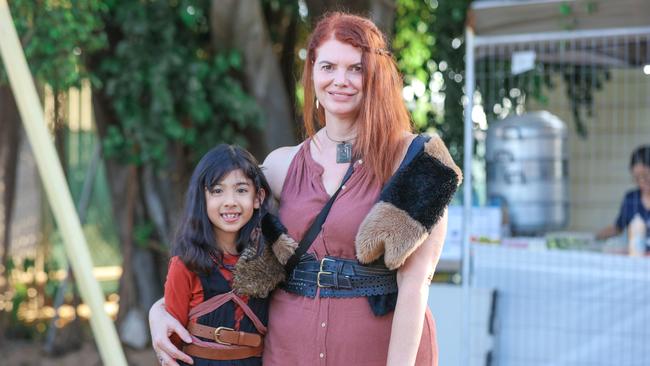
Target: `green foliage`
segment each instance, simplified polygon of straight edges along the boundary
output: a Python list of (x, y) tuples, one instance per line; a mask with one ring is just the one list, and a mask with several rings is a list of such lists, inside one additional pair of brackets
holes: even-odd
[[(432, 59), (432, 54), (436, 46), (436, 37), (430, 30), (430, 25), (435, 21), (436, 15), (433, 9), (433, 3), (416, 0), (400, 0), (396, 12), (396, 32), (393, 42), (393, 47), (396, 52), (396, 56), (399, 68), (404, 75), (406, 85), (417, 83), (427, 85), (433, 73), (437, 71), (437, 65)], [(423, 94), (415, 95), (415, 100), (408, 103), (416, 126), (421, 129), (425, 128), (434, 121), (434, 114), (432, 106), (429, 102), (431, 98), (431, 88), (426, 88)]]
[(590, 15), (595, 13), (598, 9), (598, 2), (593, 0), (588, 1), (584, 1), (576, 3), (565, 1), (559, 4), (558, 9), (560, 26), (565, 30), (573, 30), (578, 25), (578, 21), (576, 13), (573, 8), (577, 6), (582, 6), (585, 12)]
[[(462, 161), (463, 134), (465, 66), (464, 25), (470, 0), (449, 1), (427, 0), (397, 0), (396, 33), (393, 43), (399, 66), (404, 75), (406, 87), (425, 84), (424, 92), (415, 93), (412, 101), (408, 101), (416, 127), (421, 130), (433, 128), (443, 137), (456, 161)], [(489, 69), (491, 60), (482, 59), (477, 62), (477, 90), (481, 92), (484, 109), (489, 121), (496, 118), (498, 108), (506, 102), (513, 106), (522, 105), (532, 98), (543, 104), (548, 100), (544, 90), (551, 90), (555, 88), (550, 75), (559, 74), (567, 84), (566, 92), (572, 109), (576, 130), (583, 138), (588, 134), (583, 117), (592, 115), (593, 91), (601, 89), (604, 82), (610, 78), (608, 70), (601, 68), (547, 64), (538, 64), (535, 69), (518, 75), (509, 75), (510, 60), (499, 60), (499, 69)], [(563, 1), (558, 6), (559, 17), (566, 29), (573, 29), (575, 17), (573, 5)], [(444, 96), (444, 108), (436, 110), (431, 100), (440, 95)], [(588, 15), (598, 11), (596, 2), (589, 1), (584, 4)], [(496, 86), (496, 90), (487, 90)]]
[(148, 240), (153, 236), (155, 229), (153, 223), (147, 221), (136, 225), (133, 231), (133, 237), (136, 244), (137, 245), (142, 248), (145, 248), (149, 245)]
[[(37, 340), (41, 338), (46, 326), (45, 322), (41, 319), (36, 319), (28, 323), (21, 319), (21, 307), (35, 301), (34, 294), (38, 286), (34, 276), (24, 276), (23, 278), (32, 278), (28, 281), (23, 282), (19, 281), (11, 281), (10, 286), (11, 290), (5, 293), (5, 306), (10, 302), (10, 306), (4, 309), (9, 320), (9, 323), (5, 329), (2, 329), (4, 336), (15, 339), (22, 339)], [(22, 274), (30, 273), (34, 273), (34, 259), (25, 259), (12, 267), (12, 272), (18, 272)], [(13, 277), (10, 272), (9, 278)], [(33, 292), (30, 297), (30, 292)]]
[[(545, 106), (548, 101), (547, 93), (551, 92), (557, 88), (551, 76), (559, 74), (566, 86), (566, 95), (570, 105), (576, 131), (579, 136), (586, 138), (588, 134), (585, 118), (593, 115), (594, 92), (602, 89), (604, 83), (610, 79), (609, 67), (603, 66), (585, 65), (555, 62), (546, 63), (538, 62), (533, 69), (517, 75), (510, 75), (511, 63), (507, 56), (490, 55), (477, 61), (477, 88), (480, 92), (483, 99), (483, 107), (488, 121), (495, 119), (500, 113), (496, 112), (506, 103), (515, 106), (525, 106), (526, 101), (531, 98)], [(577, 15), (574, 8), (581, 5), (587, 14), (592, 14), (598, 11), (598, 4), (594, 1), (587, 1), (577, 4), (566, 2), (559, 3), (557, 8), (560, 27), (567, 31), (573, 30), (577, 25)], [(570, 45), (566, 41), (558, 43), (561, 48), (565, 48)]]
[(608, 68), (602, 67), (593, 67), (590, 65), (571, 65), (561, 73), (567, 86), (567, 95), (569, 99), (576, 129), (579, 136), (586, 138), (588, 133), (583, 116), (584, 112), (589, 117), (593, 117), (594, 91), (601, 90), (605, 81), (610, 80), (610, 73)]
[(242, 89), (236, 73), (242, 65), (241, 57), (235, 52), (216, 53), (211, 43), (208, 17), (210, 0), (186, 0), (175, 3), (159, 1), (142, 2), (116, 1), (111, 5), (106, 21), (112, 35), (119, 37), (111, 46), (110, 54), (102, 60), (98, 74), (103, 82), (103, 90), (110, 100), (120, 123), (109, 128), (104, 143), (106, 154), (126, 163), (138, 165), (147, 164), (159, 165), (166, 162), (170, 145), (176, 143), (191, 147), (195, 160), (220, 140), (245, 145), (244, 130), (261, 126), (261, 117), (255, 103)]
[(497, 119), (502, 113), (502, 106), (509, 105), (513, 111), (518, 105), (524, 105), (527, 96), (532, 97), (543, 105), (547, 104), (548, 98), (543, 91), (545, 87), (551, 87), (553, 84), (549, 73), (544, 71), (544, 66), (540, 64), (536, 65), (534, 69), (514, 75), (511, 72), (512, 64), (510, 60), (495, 60), (495, 55), (481, 59), (476, 62), (476, 88), (480, 91), (484, 112), (488, 122)]
[[(211, 42), (209, 26), (210, 0), (155, 1), (99, 0), (53, 1), (16, 0), (11, 2), (12, 14), (32, 72), (38, 82), (47, 83), (57, 92), (80, 84), (81, 80), (88, 78), (107, 95), (118, 121), (109, 128), (104, 142), (106, 155), (127, 163), (139, 165), (152, 163), (157, 165), (166, 161), (170, 143), (177, 142), (184, 146), (192, 146), (192, 158), (197, 159), (210, 147), (221, 141), (246, 145), (242, 130), (261, 127), (261, 116), (254, 102), (241, 87), (237, 74), (242, 62), (241, 57), (235, 52), (216, 53)], [(6, 82), (6, 76), (0, 64), (0, 82)]]
[(396, 51), (399, 66), (402, 72), (409, 77), (414, 77), (422, 80), (426, 80), (432, 72), (436, 71), (435, 64), (427, 63), (432, 57), (437, 40), (437, 36), (431, 32), (430, 26), (436, 19), (436, 11), (438, 4), (430, 1), (406, 0), (399, 0), (396, 12), (396, 33), (393, 42), (393, 47)]
[[(47, 83), (56, 91), (61, 91), (73, 86), (79, 86), (81, 80), (90, 76), (89, 70), (85, 66), (84, 61), (87, 55), (106, 47), (107, 41), (103, 28), (102, 14), (107, 10), (105, 3), (99, 0), (44, 0), (40, 1), (28, 0), (11, 0), (10, 7), (14, 23), (22, 43), (31, 70), (37, 81)], [(0, 62), (0, 83), (6, 82), (6, 75)]]
[[(15, 283), (13, 286), (14, 294), (12, 300), (11, 298), (12, 304), (12, 308), (10, 313), (10, 317), (13, 324), (19, 324), (18, 317), (18, 311), (20, 307), (20, 304), (28, 299), (27, 291), (28, 289), (28, 284), (22, 283)], [(31, 333), (25, 332), (29, 335)]]
[(594, 92), (602, 89), (604, 83), (610, 79), (610, 73), (608, 67), (587, 65), (575, 65), (556, 63), (544, 63), (538, 62), (533, 69), (516, 75), (511, 74), (511, 64), (510, 60), (496, 60), (497, 56), (493, 56), (477, 61), (477, 88), (481, 93), (484, 111), (489, 122), (500, 117), (499, 115), (503, 116), (501, 109), (506, 103), (512, 106), (510, 112), (518, 106), (525, 106), (527, 100), (531, 98), (545, 106), (548, 102), (548, 93), (556, 89), (557, 85), (553, 81), (552, 75), (560, 75), (566, 86), (566, 95), (570, 105), (576, 131), (579, 136), (586, 138), (588, 134), (585, 118), (593, 115)]
[[(414, 82), (425, 86), (424, 92), (415, 94), (414, 101), (408, 103), (416, 126), (420, 130), (435, 129), (445, 141), (456, 161), (462, 161), (463, 129), (463, 107), (462, 102), (465, 64), (464, 63), (465, 49), (463, 44), (465, 17), (470, 0), (445, 1), (429, 0), (397, 0), (396, 21), (396, 32), (393, 45), (400, 69), (404, 75), (406, 84), (414, 85)], [(444, 108), (437, 114), (433, 107), (432, 98), (438, 95), (444, 95)], [(435, 81), (442, 80), (442, 85)]]

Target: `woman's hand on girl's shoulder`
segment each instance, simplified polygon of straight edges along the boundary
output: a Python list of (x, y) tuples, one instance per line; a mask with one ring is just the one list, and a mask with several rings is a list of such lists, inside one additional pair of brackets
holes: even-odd
[(292, 160), (302, 144), (303, 143), (295, 146), (281, 147), (274, 150), (268, 155), (262, 164), (262, 170), (269, 184), (275, 198), (279, 200), (280, 196), (288, 170)]

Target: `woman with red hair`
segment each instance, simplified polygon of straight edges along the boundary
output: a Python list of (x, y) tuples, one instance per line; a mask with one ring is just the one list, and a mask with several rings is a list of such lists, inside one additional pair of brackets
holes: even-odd
[[(369, 19), (343, 13), (329, 13), (317, 24), (310, 38), (302, 80), (304, 91), (304, 123), (308, 138), (298, 146), (280, 148), (270, 153), (263, 164), (266, 177), (279, 204), (279, 216), (290, 237), (303, 240), (325, 205), (332, 205), (305, 253), (292, 263), (285, 282), (272, 293), (263, 359), (265, 365), (438, 365), (434, 322), (427, 305), (429, 285), (440, 255), (446, 232), (446, 207), (461, 179), (460, 171), (438, 137), (425, 138), (414, 135), (409, 115), (401, 95), (403, 83), (384, 36)], [(184, 332), (158, 302), (150, 312), (153, 343), (162, 364), (175, 365), (173, 358), (187, 360), (166, 338), (176, 332), (184, 339)]]

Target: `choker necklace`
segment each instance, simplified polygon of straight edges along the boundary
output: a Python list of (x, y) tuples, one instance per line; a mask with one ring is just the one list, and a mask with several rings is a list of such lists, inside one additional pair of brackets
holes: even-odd
[(326, 136), (329, 140), (337, 144), (336, 147), (336, 162), (339, 164), (350, 163), (352, 156), (352, 143), (349, 141), (353, 141), (356, 137), (356, 136), (348, 140), (336, 140), (331, 138), (328, 133), (326, 128), (324, 128)]

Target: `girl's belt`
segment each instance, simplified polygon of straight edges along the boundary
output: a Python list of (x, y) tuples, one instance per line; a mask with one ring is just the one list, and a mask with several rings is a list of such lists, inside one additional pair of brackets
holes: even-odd
[(196, 323), (191, 323), (188, 327), (188, 331), (195, 336), (213, 340), (219, 344), (228, 345), (236, 345), (254, 347), (260, 347), (263, 343), (263, 338), (260, 334), (238, 331), (225, 327), (214, 328)]
[[(183, 351), (190, 356), (214, 360), (237, 360), (252, 357), (261, 356), (263, 351), (263, 342), (262, 335), (266, 334), (267, 328), (243, 299), (242, 299), (231, 291), (227, 293), (216, 295), (190, 309), (189, 315), (190, 321), (188, 329), (192, 337), (192, 343), (184, 346)], [(211, 312), (230, 301), (238, 304), (251, 321), (259, 334), (235, 331), (229, 328), (223, 327), (215, 328), (195, 323), (198, 318)], [(214, 340), (214, 342), (202, 340), (204, 339)]]
[(188, 344), (183, 347), (183, 352), (190, 356), (213, 360), (239, 360), (254, 357), (261, 357), (263, 350), (263, 346), (256, 347), (238, 346), (231, 346), (228, 348), (216, 348), (204, 347), (192, 344)]
[(302, 257), (282, 287), (285, 291), (312, 298), (316, 296), (317, 290), (320, 297), (357, 297), (389, 294), (397, 292), (396, 271), (392, 271), (381, 265), (361, 265), (355, 260), (327, 256), (318, 261), (312, 254)]
[(214, 340), (217, 344), (189, 344), (184, 346), (183, 351), (191, 356), (214, 360), (236, 360), (261, 356), (263, 351), (263, 337), (258, 334), (239, 331), (224, 327), (215, 328), (195, 323), (190, 323), (187, 330), (193, 335), (203, 338)]

